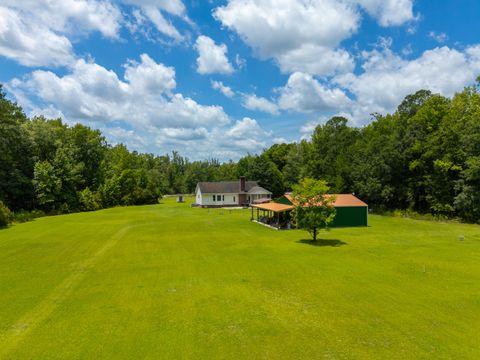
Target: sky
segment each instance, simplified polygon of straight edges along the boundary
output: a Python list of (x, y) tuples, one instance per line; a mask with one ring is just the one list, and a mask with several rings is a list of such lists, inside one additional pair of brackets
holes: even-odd
[(193, 160), (217, 158), (222, 161), (235, 160), (248, 153), (257, 153), (275, 143), (298, 141), (309, 137), (315, 127), (336, 115), (346, 116), (351, 126), (361, 127), (372, 121), (372, 113), (385, 114), (394, 111), (405, 96), (424, 88), (448, 97), (474, 83), (480, 72), (480, 0), (470, 0), (152, 0), (0, 0), (0, 80), (8, 97), (21, 105), (29, 116), (61, 117), (68, 124), (81, 123), (102, 131), (110, 144), (124, 143), (132, 150), (161, 154), (175, 150)]

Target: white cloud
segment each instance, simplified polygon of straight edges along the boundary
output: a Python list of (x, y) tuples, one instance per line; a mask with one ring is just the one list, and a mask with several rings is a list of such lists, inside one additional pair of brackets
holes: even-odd
[[(140, 62), (129, 61), (124, 67), (125, 71), (124, 80), (119, 79), (116, 73), (97, 64), (79, 60), (75, 64), (71, 73), (60, 77), (49, 71), (34, 71), (21, 85), (33, 94), (37, 94), (43, 101), (54, 105), (62, 111), (66, 117), (76, 120), (86, 119), (97, 122), (132, 121), (143, 127), (153, 126), (168, 127), (175, 126), (190, 127), (203, 126), (207, 124), (225, 124), (230, 121), (221, 107), (213, 106), (203, 106), (191, 99), (177, 93), (172, 93), (176, 85), (174, 69), (157, 63), (144, 53), (140, 58)], [(18, 81), (10, 84), (19, 88)]]
[(254, 94), (244, 94), (243, 98), (243, 102), (242, 104), (245, 108), (256, 111), (260, 111), (276, 115), (279, 111), (278, 105), (274, 102), (263, 97), (258, 97)]
[(246, 117), (241, 120), (239, 120), (224, 134), (226, 135), (220, 142), (220, 146), (229, 147), (229, 143), (233, 141), (236, 147), (244, 152), (249, 152), (254, 153), (261, 150), (267, 146), (268, 140), (272, 134), (271, 132), (267, 132), (261, 128), (257, 121), (250, 118)]
[(289, 73), (299, 71), (306, 72), (312, 74), (318, 74), (327, 76), (339, 73), (346, 73), (352, 71), (354, 68), (354, 61), (351, 55), (346, 51), (342, 49), (333, 50), (325, 47), (312, 44), (304, 44), (293, 50), (284, 53), (277, 56), (277, 60), (280, 68), (283, 73)]
[(428, 34), (428, 36), (436, 41), (441, 44), (445, 43), (448, 39), (448, 38), (447, 34), (443, 33), (437, 33), (434, 31), (430, 31)]
[(0, 0), (0, 6), (5, 6), (15, 11), (22, 18), (25, 16), (37, 23), (49, 28), (52, 31), (69, 34), (83, 32), (99, 31), (103, 35), (110, 38), (117, 38), (121, 26), (122, 16), (119, 9), (109, 1), (93, 0)]
[(165, 16), (168, 15), (181, 19), (187, 23), (192, 24), (186, 13), (186, 8), (181, 0), (120, 0), (122, 3), (135, 6), (139, 8), (133, 12), (134, 18), (133, 23), (128, 24), (131, 31), (135, 32), (140, 31), (146, 34), (148, 32), (143, 29), (146, 27), (146, 20), (149, 20), (159, 32), (177, 41), (184, 40), (185, 36), (180, 33), (171, 20)]
[(344, 3), (330, 0), (319, 1), (269, 0), (231, 0), (224, 6), (218, 7), (214, 12), (214, 17), (231, 30), (235, 31), (243, 38), (246, 43), (259, 52), (261, 57), (269, 57), (298, 48), (300, 44), (311, 43), (326, 46), (334, 46), (357, 30), (358, 16), (352, 7), (348, 6)]
[(206, 36), (202, 35), (197, 38), (195, 45), (195, 48), (198, 52), (199, 55), (197, 59), (197, 71), (201, 74), (213, 74), (211, 73), (230, 74), (233, 72), (233, 67), (229, 62), (226, 54), (228, 50), (225, 44), (216, 45), (212, 39)]
[(426, 51), (418, 58), (409, 61), (402, 58), (387, 48), (381, 51), (377, 50), (363, 53), (364, 60), (363, 71), (360, 75), (350, 74), (337, 77), (335, 82), (353, 94), (355, 98), (355, 102), (351, 109), (353, 118), (360, 123), (366, 123), (369, 119), (368, 114), (376, 112), (384, 113), (393, 111), (405, 96), (421, 89), (427, 89), (445, 96), (451, 96), (473, 82), (480, 71), (480, 45), (468, 47), (464, 52), (446, 47), (441, 47)]
[(222, 107), (213, 105), (203, 105), (176, 91), (175, 69), (156, 62), (148, 55), (142, 54), (139, 61), (128, 61), (124, 66), (124, 74), (122, 79), (113, 71), (94, 63), (78, 60), (67, 75), (60, 76), (50, 71), (38, 70), (33, 72), (21, 79), (14, 79), (7, 84), (7, 90), (16, 96), (17, 100), (31, 114), (40, 114), (64, 117), (70, 123), (80, 122), (102, 130), (112, 143), (123, 142), (135, 150), (161, 153), (181, 149), (183, 154), (195, 159), (216, 157), (225, 160), (230, 158), (237, 159), (247, 151), (257, 152), (272, 142), (267, 134), (254, 119), (243, 119), (233, 123)]
[(329, 88), (310, 75), (305, 73), (295, 72), (289, 78), (286, 85), (278, 90), (280, 94), (278, 101), (279, 107), (286, 110), (290, 110), (298, 112), (304, 112), (327, 111), (344, 109), (351, 105), (351, 101), (343, 91), (337, 88)]
[(238, 54), (236, 54), (235, 58), (235, 62), (238, 68), (239, 69), (243, 69), (246, 65), (246, 60), (243, 58)]
[[(359, 15), (352, 6), (343, 2), (338, 2), (331, 0), (315, 1), (273, 0), (231, 0), (224, 6), (217, 7), (214, 12), (214, 17), (226, 27), (238, 33), (247, 44), (254, 49), (261, 59), (272, 58), (279, 63), (282, 70), (289, 71), (294, 61), (298, 62), (300, 67), (302, 63), (313, 64), (312, 49), (318, 54), (323, 49), (333, 49), (342, 41), (356, 31), (358, 26)], [(337, 68), (342, 66), (328, 65), (328, 73)], [(322, 72), (324, 68), (320, 67), (316, 71)]]
[(35, 23), (33, 19), (29, 17), (20, 17), (18, 13), (8, 8), (0, 7), (0, 55), (10, 58), (23, 65), (28, 66), (59, 66), (74, 63), (74, 58), (70, 41), (64, 36), (57, 34), (42, 24)]
[(413, 0), (356, 0), (352, 2), (358, 3), (373, 17), (377, 19), (381, 26), (387, 27), (388, 26), (397, 26), (416, 19), (413, 13)]
[(168, 36), (177, 40), (182, 39), (182, 36), (172, 23), (165, 18), (160, 9), (156, 7), (152, 6), (146, 6), (142, 8), (143, 14), (153, 23), (158, 31)]
[(339, 47), (342, 41), (348, 38), (358, 30), (361, 18), (360, 7), (365, 9), (369, 14), (377, 19), (382, 26), (389, 26), (398, 25), (414, 20), (412, 0), (229, 0), (226, 5), (217, 7), (214, 11), (214, 16), (225, 27), (235, 32), (253, 49), (260, 58), (265, 59), (271, 58), (275, 60), (282, 72), (287, 73), (294, 71), (305, 72), (321, 76), (329, 76), (339, 73), (351, 72), (354, 65), (353, 60), (347, 52)]
[(109, 1), (91, 0), (24, 0), (20, 1), (6, 0), (0, 0), (0, 55), (10, 58), (25, 66), (69, 66), (74, 63), (75, 57), (69, 37), (82, 35), (97, 31), (107, 38), (118, 38), (122, 20), (121, 11)]
[(66, 34), (77, 34), (83, 32), (97, 31), (106, 37), (113, 38), (117, 38), (121, 26), (122, 18), (120, 10), (112, 2), (103, 0), (24, 0), (20, 1), (14, 0), (0, 0), (0, 6), (5, 6), (15, 11), (22, 18), (27, 17), (35, 24), (41, 24), (53, 31)]
[(224, 85), (223, 82), (219, 81), (216, 81), (212, 80), (211, 83), (212, 88), (219, 91), (224, 95), (227, 97), (232, 98), (235, 94), (233, 90), (228, 86)]

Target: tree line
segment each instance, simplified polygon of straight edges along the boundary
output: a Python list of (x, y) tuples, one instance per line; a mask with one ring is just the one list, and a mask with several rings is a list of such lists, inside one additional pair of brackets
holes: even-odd
[(48, 120), (42, 117), (28, 118), (18, 105), (8, 100), (0, 86), (0, 200), (14, 212), (38, 209), (48, 213), (59, 213), (94, 210), (120, 205), (155, 204), (163, 194), (192, 193), (198, 181), (236, 180), (241, 176), (257, 181), (276, 195), (289, 191), (304, 178), (324, 179), (333, 193), (354, 193), (377, 211), (400, 209), (449, 217), (457, 217), (470, 222), (478, 222), (480, 218), (480, 94), (478, 85), (469, 87), (449, 98), (423, 90), (406, 97), (392, 114), (373, 114), (371, 123), (363, 127), (352, 127), (344, 117), (335, 117), (316, 127), (310, 139), (288, 144), (275, 144), (258, 155), (250, 154), (238, 160), (222, 163), (215, 159), (191, 161), (175, 152), (165, 155), (144, 154), (129, 150), (123, 145), (110, 146), (99, 131), (80, 124), (69, 126), (59, 119)]

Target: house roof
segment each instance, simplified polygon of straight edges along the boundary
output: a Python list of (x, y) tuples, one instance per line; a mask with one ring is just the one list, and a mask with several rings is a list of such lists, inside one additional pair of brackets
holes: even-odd
[(285, 212), (294, 209), (294, 205), (288, 205), (277, 203), (272, 203), (261, 204), (258, 204), (250, 205), (254, 208), (276, 212)]
[(235, 193), (233, 194), (245, 193), (258, 186), (257, 181), (245, 181), (245, 192), (240, 192), (240, 181), (236, 181), (209, 182), (199, 182), (197, 185), (202, 193)]
[(248, 190), (248, 193), (255, 193), (255, 192), (263, 194), (272, 194), (271, 192), (267, 190), (262, 187), (258, 186), (255, 186)]
[[(362, 201), (352, 194), (327, 194), (324, 196), (328, 197), (335, 196), (335, 201), (332, 205), (335, 207), (364, 207), (369, 206), (364, 202)], [(293, 198), (291, 194), (285, 194), (284, 197), (289, 200), (289, 201), (292, 205), (294, 202)]]

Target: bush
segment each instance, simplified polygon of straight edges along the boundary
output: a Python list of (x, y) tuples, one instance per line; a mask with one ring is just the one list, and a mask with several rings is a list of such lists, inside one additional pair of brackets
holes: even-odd
[(23, 223), (29, 221), (30, 221), (36, 218), (45, 216), (45, 214), (43, 211), (35, 209), (30, 212), (22, 210), (18, 212), (13, 213), (12, 217), (12, 221), (18, 223)]
[(12, 215), (10, 211), (7, 206), (3, 204), (4, 203), (0, 201), (0, 227), (4, 227), (8, 225), (11, 221), (12, 219)]
[(442, 214), (421, 213), (408, 209), (383, 210), (379, 211), (378, 209), (372, 213), (385, 216), (397, 217), (408, 218), (417, 220), (438, 221), (444, 222), (445, 221), (454, 220), (454, 219)]
[(101, 200), (100, 197), (98, 193), (93, 192), (87, 187), (78, 194), (80, 206), (81, 210), (86, 211), (93, 211), (98, 210), (102, 208), (101, 204)]

